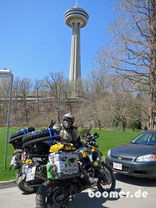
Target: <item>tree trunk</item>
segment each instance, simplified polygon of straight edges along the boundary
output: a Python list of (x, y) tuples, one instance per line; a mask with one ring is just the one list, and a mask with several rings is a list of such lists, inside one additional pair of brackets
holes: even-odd
[(151, 17), (150, 21), (151, 35), (151, 57), (150, 80), (150, 99), (151, 103), (150, 108), (150, 129), (153, 130), (155, 129), (156, 131), (156, 8), (156, 0), (152, 0), (151, 3)]
[(98, 124), (100, 131), (101, 129), (101, 122), (98, 118)]
[(60, 111), (57, 107), (57, 118), (59, 125), (61, 121), (60, 116), (61, 118), (60, 114)]

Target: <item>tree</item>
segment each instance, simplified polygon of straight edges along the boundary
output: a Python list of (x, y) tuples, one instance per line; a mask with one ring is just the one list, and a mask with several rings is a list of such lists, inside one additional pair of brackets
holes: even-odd
[(72, 114), (73, 109), (72, 102), (73, 91), (73, 87), (74, 87), (72, 82), (70, 82), (67, 80), (68, 81), (64, 81), (62, 85), (62, 96), (65, 97), (66, 102), (68, 107), (69, 107), (69, 110)]
[(40, 80), (35, 79), (37, 80), (35, 80), (34, 89), (36, 93), (37, 99), (37, 108), (38, 114), (40, 111), (39, 101), (40, 95), (39, 94), (40, 90), (42, 87), (42, 81)]
[(131, 90), (136, 91), (140, 91), (145, 89), (139, 87), (146, 85), (149, 92), (149, 97), (150, 101), (148, 114), (149, 118), (150, 129), (156, 129), (156, 0), (118, 0), (116, 8), (117, 8), (119, 12), (119, 16), (117, 20), (112, 23), (110, 28), (112, 33), (112, 39), (111, 44), (109, 44), (104, 48), (100, 48), (97, 54), (97, 61), (98, 67), (102, 68), (105, 70), (109, 69), (114, 71), (119, 74), (125, 79), (129, 80), (132, 84)]
[(14, 117), (15, 124), (17, 124), (18, 116), (19, 112), (20, 112), (23, 110), (18, 108), (22, 108), (21, 107), (19, 103), (21, 103), (19, 99), (20, 95), (19, 89), (19, 85), (20, 79), (18, 78), (14, 78), (13, 87), (13, 97), (12, 102), (13, 100), (12, 104), (13, 108), (12, 106), (13, 109)]
[(27, 104), (27, 99), (33, 84), (32, 85), (32, 80), (30, 79), (24, 78), (20, 80), (19, 78), (18, 83), (18, 90), (19, 94), (21, 97), (24, 109), (24, 113), (27, 124), (27, 126), (29, 121), (29, 117), (28, 113), (29, 115), (29, 110)]
[(45, 77), (44, 81), (44, 85), (45, 89), (49, 92), (51, 97), (52, 105), (54, 105), (55, 109), (57, 113), (57, 121), (59, 124), (61, 120), (62, 104), (62, 98), (61, 100), (62, 92), (62, 87), (64, 78), (62, 74), (63, 73), (53, 73), (51, 72), (49, 76)]

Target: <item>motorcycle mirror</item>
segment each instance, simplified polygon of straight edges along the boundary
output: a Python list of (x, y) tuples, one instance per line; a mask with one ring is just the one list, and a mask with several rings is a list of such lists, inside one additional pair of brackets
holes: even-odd
[(89, 125), (88, 129), (88, 133), (92, 128), (92, 125)]

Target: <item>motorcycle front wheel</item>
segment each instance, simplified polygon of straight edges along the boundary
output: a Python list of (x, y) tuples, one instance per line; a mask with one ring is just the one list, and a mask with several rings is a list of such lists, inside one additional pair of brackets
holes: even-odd
[(47, 181), (43, 184), (41, 184), (36, 194), (36, 208), (67, 208), (69, 207), (69, 203), (68, 199), (65, 203), (62, 204), (62, 197), (63, 193), (59, 186), (61, 184), (55, 183), (52, 181)]
[(105, 191), (110, 192), (114, 190), (115, 188), (116, 183), (114, 174), (112, 168), (108, 165), (105, 163), (103, 161), (99, 170), (100, 173), (98, 178), (97, 185), (98, 190), (102, 193)]

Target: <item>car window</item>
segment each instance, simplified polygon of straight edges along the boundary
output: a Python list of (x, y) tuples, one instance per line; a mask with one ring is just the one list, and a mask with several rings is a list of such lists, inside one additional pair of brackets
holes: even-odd
[(156, 144), (156, 139), (155, 134), (149, 133), (151, 132), (148, 132), (144, 133), (146, 132), (143, 133), (139, 135), (134, 139), (130, 142), (132, 143), (141, 144)]
[(153, 144), (156, 145), (156, 134), (152, 134), (150, 139), (149, 144)]

